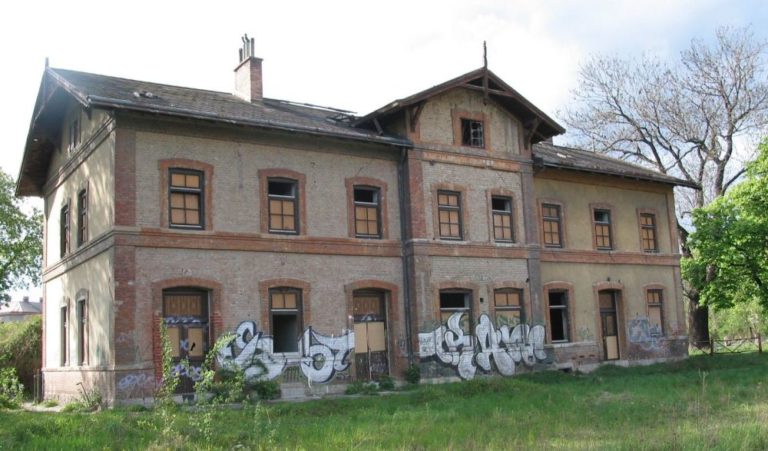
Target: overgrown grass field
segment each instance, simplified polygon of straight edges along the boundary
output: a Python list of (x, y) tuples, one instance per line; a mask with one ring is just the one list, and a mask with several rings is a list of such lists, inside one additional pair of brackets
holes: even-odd
[(402, 394), (331, 399), (299, 403), (282, 403), (203, 412), (184, 409), (145, 411), (115, 409), (89, 414), (0, 411), (0, 446), (4, 449), (230, 449), (234, 448), (257, 449), (510, 449), (518, 447), (529, 449), (768, 449), (768, 355), (752, 353), (736, 355), (696, 356), (681, 362), (634, 368), (605, 367), (587, 376), (550, 372), (507, 378), (483, 378), (468, 382), (438, 385), (423, 385)]

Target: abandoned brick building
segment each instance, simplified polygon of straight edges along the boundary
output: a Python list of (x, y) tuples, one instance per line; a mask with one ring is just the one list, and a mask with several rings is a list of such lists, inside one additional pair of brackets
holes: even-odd
[(485, 67), (359, 116), (344, 111), (262, 97), (262, 60), (253, 56), (253, 42), (245, 40), (235, 72), (234, 94), (179, 87), (46, 67), (36, 102), (17, 186), (17, 195), (43, 197), (45, 216), (44, 273), (44, 388), (47, 398), (76, 395), (79, 383), (97, 389), (111, 402), (151, 395), (160, 374), (160, 323), (166, 324), (175, 358), (190, 358), (186, 389), (215, 338), (232, 331), (238, 335), (218, 356), (219, 365), (240, 365), (249, 377), (277, 378), (285, 389), (306, 393), (335, 390), (346, 382), (389, 374), (399, 379), (408, 366), (419, 365), (423, 378), (507, 375), (539, 368), (590, 368), (608, 360), (624, 364), (683, 357), (687, 353), (672, 189), (684, 181), (593, 153), (553, 145), (551, 138), (565, 130)]

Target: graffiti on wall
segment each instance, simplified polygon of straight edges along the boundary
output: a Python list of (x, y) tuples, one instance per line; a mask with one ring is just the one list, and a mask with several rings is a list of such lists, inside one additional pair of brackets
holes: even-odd
[(629, 338), (630, 343), (639, 345), (643, 350), (650, 351), (659, 348), (663, 342), (661, 327), (657, 324), (653, 325), (652, 326), (648, 317), (638, 315), (628, 322)]
[(458, 374), (462, 379), (472, 379), (475, 375), (478, 367), (487, 372), (491, 372), (495, 368), (501, 374), (507, 376), (515, 374), (517, 362), (531, 367), (537, 361), (546, 359), (544, 348), (545, 330), (543, 326), (520, 324), (512, 327), (505, 325), (496, 328), (486, 313), (480, 316), (474, 335), (468, 334), (461, 327), (462, 318), (467, 314), (458, 311), (450, 317), (446, 324), (438, 326), (434, 331), (419, 334), (419, 354), (422, 359), (434, 359), (441, 363), (455, 367)]
[(236, 328), (236, 337), (226, 346), (221, 349), (217, 358), (219, 365), (226, 367), (236, 366), (244, 370), (246, 379), (273, 379), (282, 374), (288, 364), (298, 364), (303, 374), (310, 382), (323, 383), (330, 381), (338, 372), (347, 370), (351, 363), (349, 357), (354, 347), (354, 332), (349, 331), (340, 336), (336, 337), (319, 334), (309, 326), (300, 337), (298, 355), (273, 352), (274, 338), (258, 330), (255, 321), (244, 321)]

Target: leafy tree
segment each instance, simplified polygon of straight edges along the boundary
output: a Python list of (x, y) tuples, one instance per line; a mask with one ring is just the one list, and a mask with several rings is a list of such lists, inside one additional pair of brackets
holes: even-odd
[[(615, 57), (594, 57), (581, 67), (579, 84), (574, 93), (575, 106), (564, 113), (564, 120), (574, 134), (575, 144), (653, 168), (665, 174), (673, 175), (700, 186), (701, 190), (681, 189), (677, 191), (679, 217), (683, 217), (692, 210), (706, 205), (724, 194), (743, 174), (743, 165), (736, 149), (737, 140), (762, 135), (768, 124), (768, 83), (766, 79), (766, 43), (756, 40), (749, 29), (720, 28), (716, 33), (716, 39), (712, 45), (696, 40), (680, 56), (679, 63), (670, 64), (654, 56), (646, 55), (636, 60), (627, 60)], [(707, 307), (700, 302), (701, 291), (711, 274), (706, 272), (688, 272), (685, 292), (690, 304), (689, 328), (692, 342), (709, 341)], [(678, 220), (678, 234), (684, 258), (692, 256), (688, 240), (690, 232), (684, 220)]]
[(703, 303), (719, 308), (726, 308), (743, 301), (755, 300), (768, 311), (768, 139), (760, 145), (758, 158), (746, 167), (746, 179), (723, 196), (704, 207), (694, 210), (693, 214), (695, 231), (690, 234), (688, 243), (693, 256), (682, 261), (682, 268), (687, 280), (700, 284), (694, 287), (699, 290)]
[(14, 288), (24, 288), (30, 283), (39, 284), (42, 259), (42, 215), (37, 209), (33, 209), (30, 214), (25, 213), (22, 203), (14, 194), (15, 184), (12, 178), (0, 170), (0, 304), (7, 303), (10, 299), (9, 291)]

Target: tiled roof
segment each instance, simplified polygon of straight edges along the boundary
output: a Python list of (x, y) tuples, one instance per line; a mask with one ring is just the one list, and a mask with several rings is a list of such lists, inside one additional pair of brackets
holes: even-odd
[(548, 143), (538, 143), (533, 146), (533, 152), (534, 158), (541, 159), (542, 164), (546, 167), (565, 169), (601, 174), (606, 174), (635, 179), (659, 182), (694, 188), (700, 188), (697, 184), (671, 176), (646, 168), (620, 160), (592, 152), (562, 146), (558, 146)]
[(58, 80), (74, 95), (87, 106), (108, 107), (205, 119), (221, 122), (298, 131), (342, 138), (405, 145), (409, 143), (393, 136), (380, 135), (368, 130), (353, 128), (347, 124), (353, 117), (352, 113), (336, 109), (266, 98), (262, 101), (250, 102), (229, 93), (167, 85), (62, 69), (49, 68), (49, 73)]

